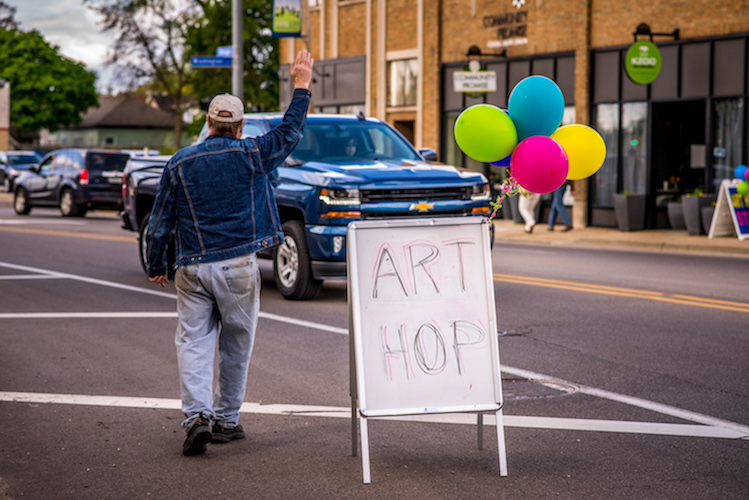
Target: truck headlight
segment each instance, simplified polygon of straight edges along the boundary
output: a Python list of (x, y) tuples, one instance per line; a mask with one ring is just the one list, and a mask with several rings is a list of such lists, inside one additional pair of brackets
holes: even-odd
[(486, 201), (490, 200), (491, 195), (490, 193), (490, 189), (488, 184), (480, 184), (476, 185), (473, 185), (472, 188), (471, 201)]
[(359, 190), (355, 188), (322, 188), (320, 191), (319, 199), (327, 205), (360, 205)]

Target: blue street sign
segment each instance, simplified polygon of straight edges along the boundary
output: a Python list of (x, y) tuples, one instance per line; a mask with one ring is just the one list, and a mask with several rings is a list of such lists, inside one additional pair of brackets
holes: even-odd
[(223, 47), (218, 47), (216, 51), (216, 56), (218, 57), (229, 58), (233, 57), (233, 46), (221, 46)]
[(193, 67), (200, 67), (223, 68), (232, 68), (232, 57), (221, 57), (201, 56), (191, 57), (191, 63)]

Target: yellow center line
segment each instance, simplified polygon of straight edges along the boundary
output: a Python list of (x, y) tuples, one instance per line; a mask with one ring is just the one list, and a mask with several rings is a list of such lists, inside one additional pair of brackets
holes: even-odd
[(589, 284), (584, 284), (577, 282), (573, 282), (530, 277), (524, 277), (509, 275), (495, 273), (494, 277), (498, 278), (515, 279), (521, 279), (525, 281), (533, 281), (543, 283), (566, 285), (595, 289), (608, 290), (631, 293), (655, 295), (661, 296), (663, 294), (659, 292), (646, 291), (615, 287)]
[(695, 297), (691, 296), (679, 295), (673, 295), (673, 297), (682, 299), (686, 299), (696, 301), (711, 302), (717, 304), (728, 305), (742, 307), (749, 307), (747, 304), (738, 302), (726, 301), (714, 299)]
[(60, 231), (11, 227), (4, 227), (0, 226), (0, 231), (42, 235), (70, 237), (108, 241), (129, 242), (136, 242), (137, 240), (131, 236), (114, 236), (80, 233), (69, 231)]
[(574, 291), (643, 299), (700, 307), (739, 312), (749, 313), (749, 304), (745, 303), (725, 301), (681, 295), (666, 296), (665, 294), (658, 292), (594, 285), (572, 282), (499, 274), (494, 274), (494, 280), (504, 282), (561, 289)]

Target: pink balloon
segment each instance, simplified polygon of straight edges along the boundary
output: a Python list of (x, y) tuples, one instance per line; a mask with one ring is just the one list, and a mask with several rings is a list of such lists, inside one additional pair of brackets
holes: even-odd
[(748, 168), (745, 172), (745, 179), (748, 183), (749, 181), (749, 170)]
[(520, 186), (533, 193), (548, 193), (557, 189), (565, 182), (569, 169), (569, 163), (567, 155), (562, 146), (555, 140), (546, 136), (532, 136), (521, 141), (513, 152), (511, 158), (511, 171)]

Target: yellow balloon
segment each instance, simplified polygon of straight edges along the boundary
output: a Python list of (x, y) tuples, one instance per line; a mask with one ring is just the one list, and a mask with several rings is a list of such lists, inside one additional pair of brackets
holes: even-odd
[(603, 164), (606, 154), (606, 146), (603, 139), (597, 131), (588, 126), (580, 124), (573, 124), (560, 127), (550, 137), (557, 141), (563, 148), (567, 154), (569, 162), (568, 180), (577, 180), (589, 177), (597, 172)]

